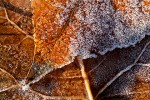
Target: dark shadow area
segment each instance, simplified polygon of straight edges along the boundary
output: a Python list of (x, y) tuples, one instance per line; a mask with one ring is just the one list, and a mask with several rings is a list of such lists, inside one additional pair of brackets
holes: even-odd
[(15, 6), (8, 2), (3, 1), (5, 0), (0, 0), (0, 7), (7, 8), (5, 9), (10, 10), (21, 15), (28, 16), (28, 17), (32, 17), (32, 15), (33, 15), (31, 11), (24, 10), (20, 8)]

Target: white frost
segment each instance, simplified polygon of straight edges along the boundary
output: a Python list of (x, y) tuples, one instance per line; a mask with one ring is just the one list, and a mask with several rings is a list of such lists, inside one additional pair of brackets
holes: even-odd
[[(71, 26), (73, 30), (74, 28), (74, 33), (77, 37), (75, 39), (71, 38), (71, 41), (70, 50), (73, 54), (73, 56), (75, 56), (79, 55), (84, 59), (89, 58), (94, 56), (91, 55), (91, 51), (94, 51), (99, 53), (103, 55), (104, 54), (115, 49), (116, 48), (123, 48), (127, 47), (131, 45), (134, 45), (145, 37), (145, 35), (150, 35), (150, 15), (146, 12), (145, 8), (146, 9), (150, 10), (150, 5), (146, 6), (145, 6), (143, 2), (138, 0), (128, 0), (128, 2), (123, 2), (128, 6), (125, 10), (124, 8), (125, 11), (115, 10), (111, 3), (111, 0), (83, 0), (79, 3), (78, 8), (76, 12), (73, 17), (77, 18), (74, 22), (70, 22), (70, 28)], [(72, 3), (70, 1), (70, 7)]]

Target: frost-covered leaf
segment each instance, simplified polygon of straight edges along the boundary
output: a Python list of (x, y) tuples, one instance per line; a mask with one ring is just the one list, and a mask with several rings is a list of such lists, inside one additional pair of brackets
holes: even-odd
[(148, 37), (147, 37), (134, 47), (130, 47), (126, 49), (117, 49), (112, 52), (108, 53), (107, 55), (101, 56), (100, 56), (96, 59), (88, 59), (84, 61), (86, 67), (87, 65), (87, 72), (91, 81), (91, 87), (94, 95), (97, 96), (97, 99), (104, 100), (110, 100), (114, 99), (121, 100), (123, 99), (128, 100), (148, 100), (150, 96), (150, 79), (149, 81), (150, 77), (149, 75), (150, 71), (150, 45), (150, 38)]
[[(34, 41), (32, 36), (33, 32), (32, 31), (33, 27), (32, 25), (31, 18), (32, 14), (30, 4), (31, 4), (30, 0), (0, 0), (0, 100), (69, 100), (92, 100), (92, 95), (97, 99), (104, 100), (149, 100), (150, 96), (150, 75), (149, 77), (150, 69), (150, 37), (147, 35), (144, 39), (134, 46), (122, 49), (116, 49), (103, 55), (99, 54), (97, 49), (90, 49), (85, 47), (87, 46), (91, 46), (92, 42), (88, 43), (86, 39), (93, 39), (90, 34), (88, 38), (88, 33), (84, 33), (85, 38), (81, 38), (85, 41), (85, 43), (80, 41), (76, 44), (86, 44), (84, 49), (87, 52), (83, 52), (81, 47), (72, 43), (74, 41), (68, 41), (69, 40), (79, 40), (79, 37), (82, 33), (78, 35), (76, 34), (77, 32), (71, 29), (71, 24), (75, 24), (82, 25), (75, 22), (80, 20), (73, 18), (82, 7), (84, 11), (93, 1), (92, 8), (96, 10), (95, 6), (99, 7), (98, 5), (104, 4), (110, 0), (97, 0), (92, 0), (87, 3), (88, 0), (82, 0), (82, 2), (78, 2), (75, 0), (71, 7), (74, 8), (68, 8), (69, 15), (67, 19), (62, 20), (68, 13), (62, 16), (56, 16), (60, 19), (55, 21), (59, 21), (60, 26), (60, 30), (55, 30), (63, 33), (55, 36), (50, 36), (46, 40), (42, 40), (40, 35), (47, 34), (45, 28), (49, 30), (50, 25), (52, 21), (53, 23), (56, 15), (60, 15), (66, 11), (61, 9), (69, 7), (73, 0), (67, 3), (69, 5), (63, 5), (68, 0), (54, 0), (53, 5), (49, 5), (51, 4), (50, 0), (39, 0), (39, 2), (35, 2), (34, 9), (34, 13), (37, 18), (34, 18), (34, 25), (40, 24), (39, 25), (41, 28), (35, 26), (35, 34), (36, 50), (34, 50)], [(107, 5), (112, 5), (114, 10), (120, 12), (125, 13), (124, 7), (129, 9), (133, 7), (132, 5), (127, 7), (123, 4), (116, 4), (117, 0), (113, 0)], [(148, 9), (149, 2), (145, 2), (148, 0), (143, 0), (141, 4), (144, 5), (142, 9)], [(71, 59), (73, 62), (60, 68), (49, 66), (50, 65), (56, 64), (56, 66), (67, 64), (68, 60), (70, 63)], [(91, 58), (84, 60), (78, 58), (82, 57), (90, 57), (86, 54), (97, 56), (97, 58)], [(45, 49), (48, 50), (55, 48), (53, 53), (46, 53), (41, 50)], [(107, 43), (110, 42), (108, 37), (107, 39), (104, 34), (102, 40), (109, 40), (107, 41), (102, 41)], [(74, 59), (71, 57), (74, 53), (76, 54), (72, 56), (80, 55), (81, 56)], [(128, 4), (132, 4), (130, 0), (120, 0), (118, 1), (123, 2), (130, 1)], [(74, 47), (73, 52), (69, 50), (72, 44)], [(132, 0), (133, 4), (137, 4), (138, 0)], [(150, 33), (144, 33), (136, 35), (141, 36)], [(51, 57), (55, 61), (54, 63), (50, 62)], [(130, 35), (124, 34), (128, 40)], [(52, 47), (50, 46), (56, 43), (56, 47)], [(133, 23), (130, 23), (131, 27), (130, 28), (134, 27)], [(144, 10), (146, 11), (145, 15), (150, 13), (146, 13), (150, 10)], [(57, 6), (58, 7), (56, 11), (53, 9)], [(52, 28), (59, 28), (56, 26), (52, 26)], [(78, 51), (74, 52), (76, 46)], [(49, 14), (54, 14), (54, 16), (49, 16)], [(57, 39), (52, 42), (52, 38)], [(51, 20), (51, 22), (47, 22), (46, 20)], [(90, 83), (91, 84), (87, 83), (89, 78)], [(74, 34), (70, 36), (70, 32)], [(35, 51), (36, 51), (37, 55), (34, 55)], [(105, 8), (110, 9), (110, 6)], [(123, 24), (128, 25), (127, 22)], [(63, 59), (67, 56), (69, 58)], [(87, 79), (86, 73), (89, 77)], [(80, 27), (81, 29), (86, 27)], [(52, 35), (49, 32), (48, 35)], [(91, 90), (93, 94), (90, 94)], [(140, 19), (143, 20), (148, 20), (146, 19)], [(107, 30), (109, 35), (110, 34), (108, 30)], [(40, 23), (45, 23), (44, 25)], [(88, 54), (88, 49), (90, 51)], [(105, 11), (104, 9), (101, 11)], [(47, 42), (47, 44), (43, 44)], [(98, 43), (100, 46), (102, 45)], [(87, 6), (86, 8), (85, 3)], [(48, 15), (41, 15), (46, 14)], [(94, 36), (95, 34), (91, 35)]]
[(42, 94), (44, 94), (48, 96), (55, 96), (57, 98), (64, 99), (64, 98), (68, 99), (66, 98), (75, 99), (83, 99), (87, 98), (87, 94), (85, 88), (84, 82), (81, 75), (80, 68), (81, 67), (79, 67), (77, 62), (75, 62), (73, 63), (68, 65), (61, 69), (57, 69), (51, 72), (45, 76), (37, 82), (33, 84), (31, 84), (31, 88), (36, 91), (37, 91)]
[(5, 91), (0, 93), (0, 100), (42, 100), (43, 99), (44, 100), (44, 98), (40, 95), (37, 93), (33, 91), (27, 90), (25, 91), (18, 87), (15, 87), (9, 90), (7, 90)]
[(17, 85), (19, 81), (20, 81), (26, 77), (29, 70), (32, 64), (34, 48), (34, 43), (33, 38), (31, 34), (33, 34), (32, 29), (33, 27), (31, 21), (31, 16), (26, 16), (22, 13), (24, 12), (19, 12), (18, 9), (31, 9), (29, 0), (25, 0), (21, 2), (18, 2), (21, 0), (0, 0), (0, 70), (1, 68), (0, 73), (2, 73), (1, 78), (2, 79), (4, 79), (6, 83), (4, 84), (3, 83), (5, 82), (2, 80), (0, 81), (0, 85), (1, 84), (5, 85), (0, 90), (7, 90), (8, 87), (8, 89), (11, 87), (10, 84), (15, 86), (14, 81)]
[[(47, 74), (45, 69), (42, 73), (43, 73), (42, 77), (40, 77), (40, 71), (42, 70), (34, 70), (39, 68), (33, 63), (34, 56), (34, 42), (32, 36), (32, 31), (31, 16), (25, 15), (26, 11), (26, 10), (31, 7), (23, 7), (31, 1), (27, 0), (20, 2), (22, 1), (18, 1), (12, 0), (8, 1), (2, 0), (1, 3), (0, 14), (1, 14), (0, 18), (1, 22), (0, 31), (0, 72), (1, 76), (0, 77), (0, 99), (3, 100), (12, 100), (17, 99), (22, 100), (26, 100), (57, 99), (83, 99), (87, 98), (83, 79), (82, 79), (79, 67), (74, 63), (64, 68), (66, 69), (57, 70), (57, 72), (53, 72), (54, 74), (53, 76), (49, 78), (49, 74)], [(42, 69), (42, 64), (38, 67)], [(57, 73), (59, 72), (60, 76), (59, 78)], [(52, 89), (52, 91), (50, 90), (44, 91), (47, 89)], [(37, 72), (35, 73), (36, 77), (34, 77), (34, 72)], [(22, 12), (18, 11), (20, 8)], [(14, 9), (10, 8), (14, 6)], [(38, 87), (37, 84), (41, 84)], [(22, 27), (24, 25), (27, 27)], [(31, 69), (35, 67), (37, 68), (33, 69)], [(48, 81), (49, 79), (53, 81)], [(45, 86), (44, 84), (46, 84), (46, 88)], [(45, 68), (48, 67), (47, 65)], [(29, 6), (31, 5), (26, 5)], [(82, 83), (82, 88), (81, 86)], [(43, 94), (41, 93), (44, 92)]]
[(50, 65), (60, 67), (73, 61), (74, 57), (79, 55), (84, 59), (97, 56), (91, 53), (96, 52), (101, 54), (105, 54), (106, 52), (114, 50), (116, 48), (120, 48), (127, 47), (131, 45), (135, 45), (139, 41), (145, 37), (145, 35), (150, 35), (150, 15), (149, 11), (150, 7), (150, 2), (146, 0), (88, 0), (54, 0), (56, 1), (50, 0), (34, 0), (33, 3), (34, 12), (33, 10), (34, 15), (33, 19), (35, 28), (35, 35), (36, 51), (38, 55), (43, 59), (40, 61), (37, 56), (37, 61), (42, 62), (45, 62)]
[[(63, 26), (60, 26), (59, 23), (59, 18), (56, 17), (58, 14), (63, 12), (63, 10), (62, 8), (58, 8), (55, 3), (60, 3), (67, 6), (66, 1), (67, 0), (60, 0), (56, 1), (46, 0), (48, 1), (42, 0), (34, 0), (32, 3), (33, 9), (34, 7), (33, 14), (33, 18), (35, 34), (34, 34), (36, 46), (36, 50), (37, 54), (35, 60), (40, 63), (44, 63), (45, 62), (50, 65), (57, 66), (61, 66), (67, 63), (72, 59), (70, 55), (69, 45), (70, 43), (70, 38), (74, 35), (69, 33), (73, 30), (71, 30), (69, 25), (70, 19), (73, 15), (74, 14), (74, 10), (69, 10), (68, 8), (69, 12), (66, 14), (68, 15), (66, 21)], [(72, 9), (74, 9), (73, 7)]]
[[(150, 1), (148, 0), (81, 0), (77, 11), (74, 16), (75, 20), (70, 23), (70, 25), (76, 37), (75, 39), (71, 39), (71, 44), (70, 48), (74, 55), (79, 55), (83, 57), (85, 59), (94, 56), (90, 53), (94, 51), (101, 54), (104, 54), (115, 49), (116, 48), (121, 48), (136, 44), (139, 41), (144, 38), (146, 34), (150, 36), (150, 11), (149, 13), (150, 5)], [(65, 9), (64, 12), (66, 12)]]
[(17, 83), (12, 75), (11, 75), (2, 69), (0, 69), (0, 92), (6, 91), (6, 90), (14, 87)]

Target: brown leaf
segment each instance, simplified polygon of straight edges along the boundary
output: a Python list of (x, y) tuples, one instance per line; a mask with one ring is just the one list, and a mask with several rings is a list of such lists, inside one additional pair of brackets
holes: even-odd
[[(31, 15), (30, 17), (26, 16), (23, 15), (22, 12), (17, 12), (18, 9), (30, 9), (31, 11), (31, 7), (29, 7), (30, 1), (26, 0), (22, 2), (21, 2), (14, 0), (0, 0), (0, 14), (1, 12), (0, 19), (1, 20), (0, 27), (0, 68), (2, 69), (14, 77), (15, 80), (13, 81), (18, 81), (24, 79), (26, 76), (32, 64), (34, 48), (34, 44), (33, 37), (30, 35), (33, 34), (32, 30)], [(17, 8), (17, 5), (20, 5), (18, 6)], [(18, 8), (19, 6), (21, 7), (19, 8)], [(11, 8), (14, 7), (16, 8)], [(21, 8), (22, 7), (24, 8)], [(20, 23), (22, 24), (19, 24)]]
[[(72, 63), (61, 68), (54, 67), (49, 65), (54, 65), (58, 66), (67, 62), (70, 61), (70, 53), (68, 47), (70, 42), (64, 42), (70, 39), (67, 38), (71, 36), (66, 33), (73, 32), (68, 24), (69, 22), (65, 20), (65, 25), (59, 29), (60, 28), (54, 26), (50, 26), (53, 28), (57, 28), (60, 33), (55, 36), (49, 36), (49, 38), (45, 40), (41, 40), (42, 35), (47, 34), (43, 27), (48, 27), (49, 29), (49, 24), (53, 23), (55, 17), (58, 12), (54, 10), (55, 9), (48, 1), (40, 0), (33, 5), (37, 11), (42, 11), (37, 13), (34, 9), (34, 25), (40, 23), (40, 27), (35, 26), (35, 37), (36, 46), (34, 46), (33, 33), (33, 29), (31, 17), (32, 16), (30, 4), (31, 4), (30, 0), (0, 0), (0, 100), (66, 100), (92, 100), (92, 94), (95, 99), (102, 100), (149, 100), (150, 96), (150, 75), (149, 77), (150, 69), (150, 37), (146, 36), (144, 39), (134, 46), (131, 46), (127, 48), (120, 49), (116, 49), (103, 55), (101, 55), (95, 51), (90, 51), (98, 57), (96, 58), (91, 58), (84, 60), (80, 59), (79, 55)], [(69, 12), (70, 16), (66, 19), (73, 18), (72, 15), (77, 8), (72, 8), (70, 14)], [(115, 5), (117, 10), (124, 5)], [(56, 60), (53, 64), (47, 60), (51, 59)], [(56, 2), (62, 2), (63, 5), (66, 0), (59, 0)], [(46, 50), (46, 57), (42, 50), (44, 47)], [(51, 48), (55, 53), (47, 53)], [(48, 19), (52, 20), (51, 23), (44, 21)], [(60, 58), (66, 56), (67, 54), (68, 59)], [(54, 12), (54, 16), (48, 15)], [(45, 26), (42, 26), (41, 23), (46, 23)], [(55, 45), (56, 43), (56, 47), (51, 47), (51, 45)], [(55, 41), (50, 41), (52, 37)], [(48, 40), (47, 44), (43, 44), (47, 42)], [(51, 13), (48, 13), (49, 10)], [(53, 9), (49, 9), (52, 7)], [(61, 11), (61, 7), (59, 10)], [(72, 9), (74, 9), (73, 13)], [(41, 44), (40, 42), (44, 42)], [(36, 48), (37, 50), (33, 49)]]
[(110, 0), (104, 2), (95, 0), (84, 0), (86, 1), (80, 0), (62, 0), (64, 1), (58, 0), (35, 0), (32, 2), (33, 10), (33, 21), (35, 28), (35, 38), (36, 50), (37, 54), (36, 61), (40, 63), (46, 63), (49, 65), (56, 67), (61, 67), (67, 64), (72, 62), (76, 56), (80, 56), (83, 59), (94, 57), (97, 56), (93, 54), (93, 52), (101, 54), (104, 54), (117, 48), (121, 48), (130, 46), (131, 45), (135, 45), (139, 41), (145, 37), (145, 35), (150, 35), (149, 28), (150, 23), (149, 19), (150, 17), (149, 13), (145, 7), (149, 6), (149, 2), (144, 0), (142, 4), (141, 1), (123, 0), (114, 0), (110, 1)]
[[(74, 37), (74, 35), (69, 33), (72, 33), (72, 30), (69, 25), (70, 19), (73, 15), (74, 11), (76, 8), (72, 8), (72, 9), (68, 11), (68, 16), (62, 26), (59, 25), (59, 19), (57, 18), (57, 14), (64, 12), (62, 8), (58, 8), (53, 4), (53, 1), (47, 0), (49, 1), (41, 0), (34, 0), (32, 3), (33, 9), (34, 7), (33, 14), (33, 19), (35, 34), (34, 34), (36, 46), (36, 54), (35, 61), (42, 64), (46, 62), (48, 65), (60, 67), (60, 66), (64, 65), (72, 60), (72, 59), (69, 48), (70, 40), (71, 37)], [(54, 3), (62, 3), (63, 5), (67, 5), (66, 2), (66, 0), (57, 0)]]
[[(150, 58), (148, 55), (150, 54), (149, 50), (150, 42), (150, 38), (148, 37), (146, 38), (134, 47), (132, 47), (125, 49), (117, 49), (114, 51), (107, 54), (107, 56), (99, 56), (99, 58), (95, 59), (87, 59), (85, 62), (85, 66), (87, 66), (87, 72), (91, 81), (91, 86), (92, 90), (95, 95), (97, 99), (100, 98), (103, 100), (110, 100), (115, 99), (119, 100), (124, 98), (125, 100), (132, 99), (139, 100), (136, 98), (142, 98), (142, 95), (143, 94), (147, 96), (148, 97), (143, 97), (144, 98), (140, 100), (147, 100), (149, 97), (149, 85), (150, 87), (149, 80), (149, 76), (148, 74), (150, 71), (149, 67), (150, 69), (149, 61), (150, 63)], [(139, 87), (140, 83), (144, 85)], [(140, 92), (138, 91), (141, 90)]]

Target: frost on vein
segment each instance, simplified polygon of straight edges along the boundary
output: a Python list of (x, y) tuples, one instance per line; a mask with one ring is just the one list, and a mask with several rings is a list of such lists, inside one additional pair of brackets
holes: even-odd
[(135, 44), (145, 37), (145, 35), (150, 35), (150, 0), (53, 0), (55, 1), (47, 0), (39, 0), (43, 1), (37, 5), (35, 3), (35, 11), (34, 15), (35, 25), (35, 40), (37, 49), (42, 58), (43, 57), (45, 61), (54, 65), (55, 66), (60, 66), (64, 65), (73, 60), (75, 56), (79, 55), (85, 59), (91, 57), (95, 57), (95, 55), (91, 53), (94, 52), (104, 54), (108, 51), (111, 51), (116, 48), (121, 48), (130, 46)]

